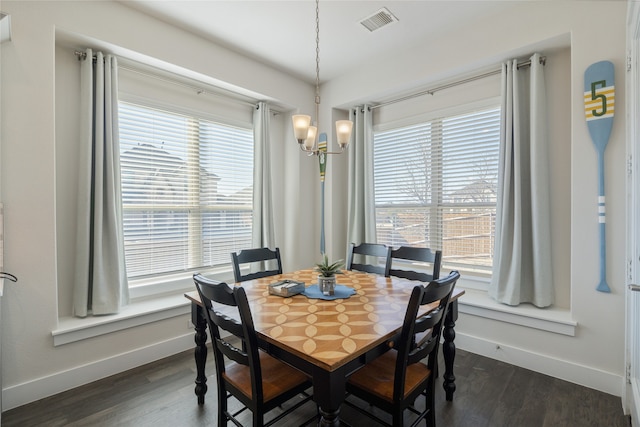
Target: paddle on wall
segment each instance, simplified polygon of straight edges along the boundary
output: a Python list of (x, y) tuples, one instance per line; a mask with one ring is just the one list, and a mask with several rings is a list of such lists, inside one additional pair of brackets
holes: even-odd
[(606, 280), (605, 200), (604, 187), (604, 152), (608, 142), (612, 127), (614, 114), (614, 64), (608, 61), (600, 61), (589, 66), (585, 71), (584, 86), (584, 97), (586, 121), (593, 144), (597, 152), (598, 158), (599, 191), (598, 196), (598, 215), (600, 231), (600, 281), (596, 289), (602, 292), (611, 292)]

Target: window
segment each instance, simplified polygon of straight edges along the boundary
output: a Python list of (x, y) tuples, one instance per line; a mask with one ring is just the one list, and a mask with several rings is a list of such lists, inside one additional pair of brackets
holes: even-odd
[(393, 246), (408, 245), (429, 247), (443, 251), (443, 263), (446, 267), (481, 273), (491, 273), (494, 244), (500, 125), (500, 107), (493, 107), (479, 111), (444, 117), (374, 133), (374, 172), (377, 236), (378, 242)]
[(121, 101), (119, 105), (121, 170), (126, 267), (129, 279), (160, 275), (229, 264), (229, 253), (251, 245), (253, 165), (253, 130), (216, 122), (193, 116)]

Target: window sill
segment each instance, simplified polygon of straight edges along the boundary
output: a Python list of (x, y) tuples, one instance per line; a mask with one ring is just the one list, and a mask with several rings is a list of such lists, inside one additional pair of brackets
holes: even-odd
[[(131, 300), (130, 304), (124, 307), (118, 314), (80, 318), (71, 316), (59, 318), (57, 328), (52, 331), (54, 346), (58, 346), (91, 338), (106, 334), (183, 315), (190, 313), (190, 302), (184, 297), (184, 293), (195, 289), (193, 284), (192, 273), (184, 273), (164, 277), (160, 279), (145, 279), (130, 281), (129, 293)], [(229, 268), (214, 268), (202, 273), (210, 278), (223, 281), (228, 280), (230, 273)]]
[(150, 299), (135, 302), (123, 308), (119, 314), (81, 318), (71, 317), (59, 318), (58, 328), (52, 331), (54, 346), (58, 346), (110, 333), (183, 315), (190, 313), (190, 303), (181, 293)]
[(489, 297), (486, 291), (466, 288), (465, 293), (459, 300), (459, 312), (471, 315), (542, 330), (570, 336), (575, 336), (577, 324), (572, 318), (570, 309), (557, 308), (553, 307), (541, 309), (529, 304), (525, 304), (515, 307), (510, 306), (499, 303)]
[[(125, 307), (119, 314), (81, 318), (71, 317), (59, 318), (58, 327), (52, 332), (54, 347), (150, 323), (183, 315), (190, 313), (190, 304), (183, 295), (183, 291), (169, 295), (136, 301)], [(498, 303), (489, 297), (486, 291), (475, 285), (474, 281), (467, 280), (465, 284), (465, 294), (459, 299), (459, 312), (471, 315), (542, 330), (570, 336), (574, 336), (578, 324), (572, 318), (570, 310), (552, 307), (544, 309), (540, 309), (528, 304), (513, 307)]]

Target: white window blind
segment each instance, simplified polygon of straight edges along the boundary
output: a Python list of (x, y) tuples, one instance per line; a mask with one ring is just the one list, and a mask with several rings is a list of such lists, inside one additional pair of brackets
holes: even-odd
[(253, 131), (196, 117), (120, 101), (119, 108), (120, 145), (125, 251), (127, 274), (130, 279), (210, 267), (229, 263), (231, 252), (251, 245), (253, 157)]
[(442, 250), (444, 265), (449, 268), (490, 273), (493, 259), (500, 129), (500, 107), (495, 107), (374, 133), (374, 170), (377, 234), (378, 242), (393, 246), (419, 246)]

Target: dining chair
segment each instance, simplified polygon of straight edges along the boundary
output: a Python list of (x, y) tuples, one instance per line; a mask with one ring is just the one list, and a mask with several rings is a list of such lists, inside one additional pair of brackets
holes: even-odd
[[(429, 248), (402, 246), (391, 250), (391, 259), (390, 276), (400, 277), (406, 279), (419, 281), (427, 283), (435, 279), (439, 278), (442, 254), (440, 250), (434, 252)], [(409, 269), (396, 267), (407, 267), (416, 262), (427, 263), (431, 264), (431, 274), (424, 271), (419, 271), (415, 270), (415, 264)], [(422, 339), (425, 335), (431, 332), (426, 330), (425, 332), (416, 336), (416, 340)], [(435, 372), (436, 378), (438, 375), (438, 366), (436, 361)]]
[[(239, 427), (243, 425), (236, 417), (247, 408), (252, 412), (252, 426), (268, 426), (276, 422), (308, 401), (313, 397), (305, 392), (312, 386), (310, 379), (302, 372), (274, 358), (258, 348), (257, 336), (244, 288), (238, 286), (231, 288), (226, 283), (208, 279), (196, 273), (193, 277), (197, 290), (204, 307), (205, 316), (210, 333), (216, 372), (218, 403), (218, 426), (226, 426), (229, 419)], [(299, 395), (304, 397), (265, 424), (264, 414)], [(228, 400), (232, 395), (245, 406), (233, 414), (228, 411)]]
[[(442, 254), (440, 250), (433, 251), (429, 248), (417, 247), (401, 246), (396, 249), (391, 249), (391, 264), (389, 272), (390, 275), (407, 279), (428, 282), (439, 278), (442, 259)], [(415, 262), (423, 263), (427, 263), (431, 265), (431, 273), (428, 273), (423, 270), (419, 271), (415, 269)], [(411, 269), (403, 268), (396, 267), (411, 267)]]
[[(235, 282), (241, 282), (254, 279), (259, 278), (282, 274), (282, 263), (279, 248), (273, 250), (266, 248), (244, 249), (239, 252), (232, 252), (231, 255)], [(242, 265), (256, 265), (253, 263), (261, 263), (262, 270), (242, 275)]]
[[(391, 260), (391, 248), (382, 244), (362, 243), (358, 246), (351, 242), (347, 256), (346, 269), (379, 274), (388, 278)], [(363, 257), (373, 257), (377, 260), (375, 264), (367, 263), (368, 259)], [(355, 262), (357, 256), (359, 256), (358, 261), (362, 262)]]
[[(347, 399), (347, 404), (355, 409), (385, 425), (404, 426), (404, 414), (407, 409), (419, 416), (410, 426), (416, 426), (424, 419), (428, 427), (435, 427), (435, 373), (437, 356), (446, 310), (453, 290), (460, 275), (457, 271), (452, 271), (448, 276), (441, 279), (434, 280), (425, 285), (416, 285), (412, 291), (399, 338), (391, 343), (392, 348), (351, 375), (347, 383), (347, 393), (358, 397), (392, 415), (392, 425)], [(417, 317), (421, 305), (437, 303), (437, 307), (425, 316)], [(413, 404), (420, 395), (425, 395), (425, 409), (419, 412)], [(416, 334), (429, 330), (432, 332), (416, 342)], [(421, 362), (426, 358), (426, 363)]]

